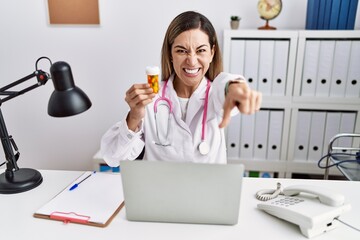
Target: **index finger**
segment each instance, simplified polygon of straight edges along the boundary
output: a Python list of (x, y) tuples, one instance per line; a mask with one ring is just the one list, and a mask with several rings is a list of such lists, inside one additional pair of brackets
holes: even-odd
[(126, 94), (128, 94), (132, 92), (137, 89), (145, 89), (150, 88), (150, 85), (147, 83), (140, 83), (138, 84), (133, 84), (126, 92)]
[(223, 118), (220, 124), (219, 123), (219, 128), (223, 128), (227, 126), (230, 120), (231, 116), (231, 109), (232, 109), (230, 105), (231, 104), (224, 104), (223, 113)]

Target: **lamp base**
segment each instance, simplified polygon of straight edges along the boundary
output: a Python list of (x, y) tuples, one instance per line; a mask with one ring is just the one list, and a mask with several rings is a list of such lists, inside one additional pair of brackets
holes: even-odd
[(42, 183), (43, 179), (42, 176), (38, 170), (26, 168), (23, 168), (13, 172), (13, 176), (10, 180), (9, 177), (6, 177), (6, 172), (0, 174), (0, 193), (3, 194), (10, 194), (24, 192), (32, 189), (38, 186)]

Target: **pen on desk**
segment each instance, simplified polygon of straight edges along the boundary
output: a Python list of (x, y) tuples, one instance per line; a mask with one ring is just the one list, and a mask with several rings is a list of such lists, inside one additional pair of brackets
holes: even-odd
[(74, 185), (70, 187), (69, 191), (71, 191), (77, 188), (79, 185), (80, 184), (90, 177), (91, 176), (97, 172), (95, 170), (94, 172), (90, 174), (79, 182), (74, 184)]

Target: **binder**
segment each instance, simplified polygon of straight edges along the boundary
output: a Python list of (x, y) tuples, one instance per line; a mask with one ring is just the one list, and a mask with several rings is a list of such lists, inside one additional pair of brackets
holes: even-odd
[(333, 97), (344, 97), (345, 95), (345, 88), (346, 84), (348, 67), (350, 56), (351, 45), (351, 41), (345, 40), (347, 41), (343, 41), (337, 40), (335, 46), (334, 59), (332, 75), (331, 83), (330, 88), (330, 96)]
[(319, 8), (319, 0), (308, 0), (307, 7), (306, 24), (306, 29), (311, 30), (313, 29), (317, 29), (317, 25)]
[(326, 0), (325, 9), (324, 20), (324, 24), (323, 29), (328, 30), (330, 25), (330, 19), (331, 11), (332, 1), (334, 0)]
[[(339, 130), (340, 128), (341, 112), (327, 112), (326, 117), (325, 132), (324, 137), (323, 152), (322, 156), (326, 155), (328, 153), (328, 149), (330, 141), (330, 139), (340, 132)], [(335, 147), (337, 142), (336, 143), (335, 141), (333, 146)]]
[(278, 40), (276, 41), (275, 42), (274, 63), (274, 65), (272, 82), (272, 86), (271, 95), (276, 96), (285, 96), (285, 92), (287, 81), (288, 58), (289, 52), (289, 40)]
[(326, 116), (326, 112), (312, 112), (310, 130), (310, 134), (308, 152), (308, 161), (318, 161), (322, 156), (322, 152), (324, 141), (325, 122)]
[(255, 121), (255, 117), (256, 113), (251, 115), (242, 115), (241, 118), (241, 125), (240, 146), (240, 158), (242, 159), (249, 160), (253, 158), (253, 149), (254, 137)]
[(333, 30), (337, 29), (338, 25), (338, 21), (339, 17), (340, 9), (341, 0), (332, 0), (331, 11), (330, 16), (329, 29)]
[(263, 95), (267, 96), (271, 95), (272, 78), (273, 74), (273, 70), (274, 48), (274, 41), (272, 40), (264, 40), (260, 41), (260, 53), (259, 64), (258, 89)]
[(273, 178), (274, 177), (274, 173), (272, 172), (260, 172), (259, 174), (261, 178)]
[(341, 0), (340, 8), (339, 13), (338, 25), (337, 29), (341, 29), (342, 30), (347, 29), (348, 11), (349, 13), (350, 0)]
[(240, 134), (241, 118), (241, 114), (238, 114), (232, 117), (227, 129), (227, 157), (230, 158), (239, 158), (240, 154)]
[(253, 148), (254, 154), (254, 159), (259, 159), (263, 160), (266, 159), (267, 148), (268, 142), (267, 140), (269, 123), (269, 110), (261, 110), (255, 114), (255, 122), (254, 143), (254, 150)]
[(345, 97), (350, 97), (359, 98), (360, 96), (360, 69), (359, 65), (360, 61), (360, 40), (353, 40), (351, 44), (351, 53), (348, 70), (348, 74), (346, 84)]
[(315, 95), (323, 97), (324, 96), (329, 96), (330, 89), (330, 85), (332, 70), (334, 53), (335, 45), (335, 41), (333, 40), (322, 40), (320, 43), (319, 60), (319, 64), (317, 76), (316, 81), (316, 90)]
[[(344, 112), (341, 114), (340, 133), (354, 133), (355, 124), (356, 116), (356, 112)], [(338, 140), (338, 146), (345, 147), (351, 147), (352, 145), (352, 138), (342, 138)]]
[[(34, 213), (34, 217), (61, 221), (65, 223), (76, 223), (100, 227), (106, 227), (121, 209), (124, 205), (124, 201), (121, 178), (120, 174), (105, 173), (97, 172), (82, 182), (81, 181), (91, 174), (93, 172), (86, 172), (77, 179), (57, 195)], [(70, 190), (71, 186), (80, 182), (81, 182), (77, 188)]]
[(247, 79), (247, 81), (249, 85), (253, 90), (257, 90), (258, 88), (258, 75), (259, 55), (259, 49), (260, 41), (258, 40), (247, 40), (245, 44), (245, 60), (244, 75)]
[(311, 112), (307, 111), (299, 111), (298, 113), (296, 130), (295, 143), (294, 157), (294, 161), (302, 161), (307, 160), (308, 149), (309, 141), (310, 130), (311, 118)]
[(324, 29), (325, 12), (326, 10), (326, 1), (328, 0), (319, 0), (319, 8), (318, 17), (317, 28), (315, 29)]
[(244, 75), (244, 67), (245, 47), (245, 40), (232, 40), (231, 42), (230, 61), (230, 72), (236, 74)]
[(249, 177), (259, 178), (258, 177), (260, 176), (260, 172), (258, 171), (249, 171)]
[(353, 30), (354, 30), (356, 14), (358, 6), (358, 0), (350, 0), (349, 10), (347, 22), (347, 26), (346, 29)]
[(280, 160), (281, 144), (282, 135), (283, 131), (283, 121), (284, 111), (282, 110), (271, 110), (270, 113), (269, 123), (268, 140), (267, 155), (267, 159), (272, 160)]
[(301, 96), (315, 96), (316, 80), (317, 75), (318, 63), (320, 45), (320, 41), (318, 40), (307, 40), (306, 43), (305, 49), (304, 64), (302, 80), (301, 89)]

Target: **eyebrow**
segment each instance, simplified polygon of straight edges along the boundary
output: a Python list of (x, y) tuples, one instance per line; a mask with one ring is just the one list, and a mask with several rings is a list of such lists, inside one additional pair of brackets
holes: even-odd
[[(173, 47), (176, 48), (186, 49), (187, 48), (181, 45), (177, 45)], [(199, 46), (195, 49), (199, 49), (203, 47), (210, 47), (208, 45), (204, 44)]]

